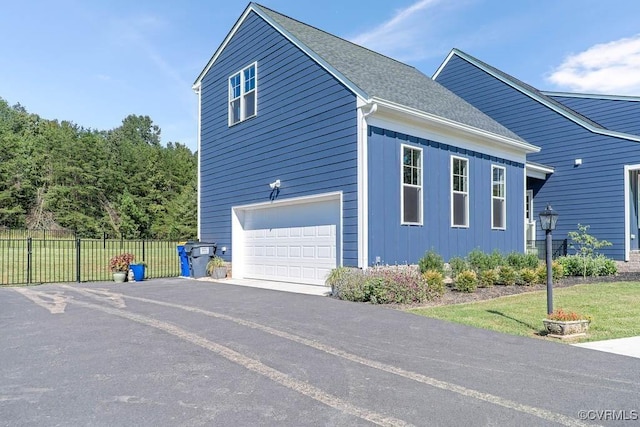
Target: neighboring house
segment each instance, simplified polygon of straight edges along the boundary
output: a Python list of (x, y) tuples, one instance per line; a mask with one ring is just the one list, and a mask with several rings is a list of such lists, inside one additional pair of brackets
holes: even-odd
[[(434, 75), (434, 79), (527, 141), (542, 148), (539, 152), (528, 155), (527, 160), (545, 166), (548, 177), (527, 177), (528, 207), (531, 221), (549, 202), (559, 214), (558, 229), (553, 233), (554, 239), (564, 239), (569, 231), (576, 231), (578, 224), (590, 225), (589, 234), (610, 241), (613, 245), (600, 251), (615, 260), (628, 261), (632, 253), (639, 250), (640, 234), (640, 98), (632, 97), (542, 92), (483, 62), (454, 48)], [(543, 232), (537, 228), (537, 240), (544, 239)]]
[(340, 265), (365, 268), (374, 264), (416, 263), (427, 250), (434, 249), (446, 259), (465, 255), (473, 249), (524, 252), (525, 157), (540, 150), (414, 68), (253, 3), (249, 4), (193, 85), (199, 97), (199, 189), (198, 194), (199, 238), (226, 247), (225, 259), (232, 261), (234, 278), (254, 278), (322, 284), (329, 270)]

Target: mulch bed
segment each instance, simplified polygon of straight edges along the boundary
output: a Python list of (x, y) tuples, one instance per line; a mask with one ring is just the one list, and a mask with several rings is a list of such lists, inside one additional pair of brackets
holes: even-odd
[[(546, 290), (546, 284), (537, 284), (539, 285), (525, 286), (518, 285), (510, 286), (497, 285), (489, 288), (478, 288), (475, 292), (471, 293), (460, 292), (453, 289), (447, 285), (444, 294), (440, 299), (410, 306), (413, 308), (422, 307), (428, 307), (458, 304), (487, 300), (500, 297), (519, 294), (527, 292), (540, 291)], [(591, 277), (584, 278), (582, 277), (567, 277), (553, 283), (553, 288), (562, 288), (572, 286), (579, 284), (615, 282), (628, 281), (640, 281), (640, 273), (623, 273), (613, 276)], [(408, 306), (397, 307), (402, 309), (411, 308)]]

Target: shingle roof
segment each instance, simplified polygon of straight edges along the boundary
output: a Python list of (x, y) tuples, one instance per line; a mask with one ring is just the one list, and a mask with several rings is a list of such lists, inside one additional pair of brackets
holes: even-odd
[(253, 7), (267, 16), (341, 74), (370, 98), (377, 98), (412, 108), (502, 136), (524, 142), (520, 137), (415, 68), (291, 18), (252, 2)]

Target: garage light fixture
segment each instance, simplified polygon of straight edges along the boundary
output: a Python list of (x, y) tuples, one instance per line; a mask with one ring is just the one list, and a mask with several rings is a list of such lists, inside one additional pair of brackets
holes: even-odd
[(277, 179), (277, 180), (269, 184), (269, 185), (272, 190), (278, 188), (280, 188), (280, 183), (281, 185), (280, 179)]

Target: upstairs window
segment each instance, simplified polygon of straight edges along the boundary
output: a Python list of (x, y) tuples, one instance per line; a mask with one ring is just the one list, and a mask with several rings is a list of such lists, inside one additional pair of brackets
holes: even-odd
[(455, 157), (451, 156), (451, 189), (452, 193), (451, 204), (451, 218), (453, 227), (468, 227), (469, 219), (469, 189), (468, 160), (464, 158)]
[(233, 125), (256, 115), (257, 108), (257, 82), (256, 63), (254, 63), (229, 78), (229, 126)]
[(423, 184), (422, 175), (422, 149), (403, 145), (401, 146), (402, 154), (402, 165), (401, 212), (402, 224), (409, 224), (422, 225), (422, 188)]
[(506, 185), (505, 168), (497, 166), (492, 166), (492, 228), (497, 229), (506, 229)]

